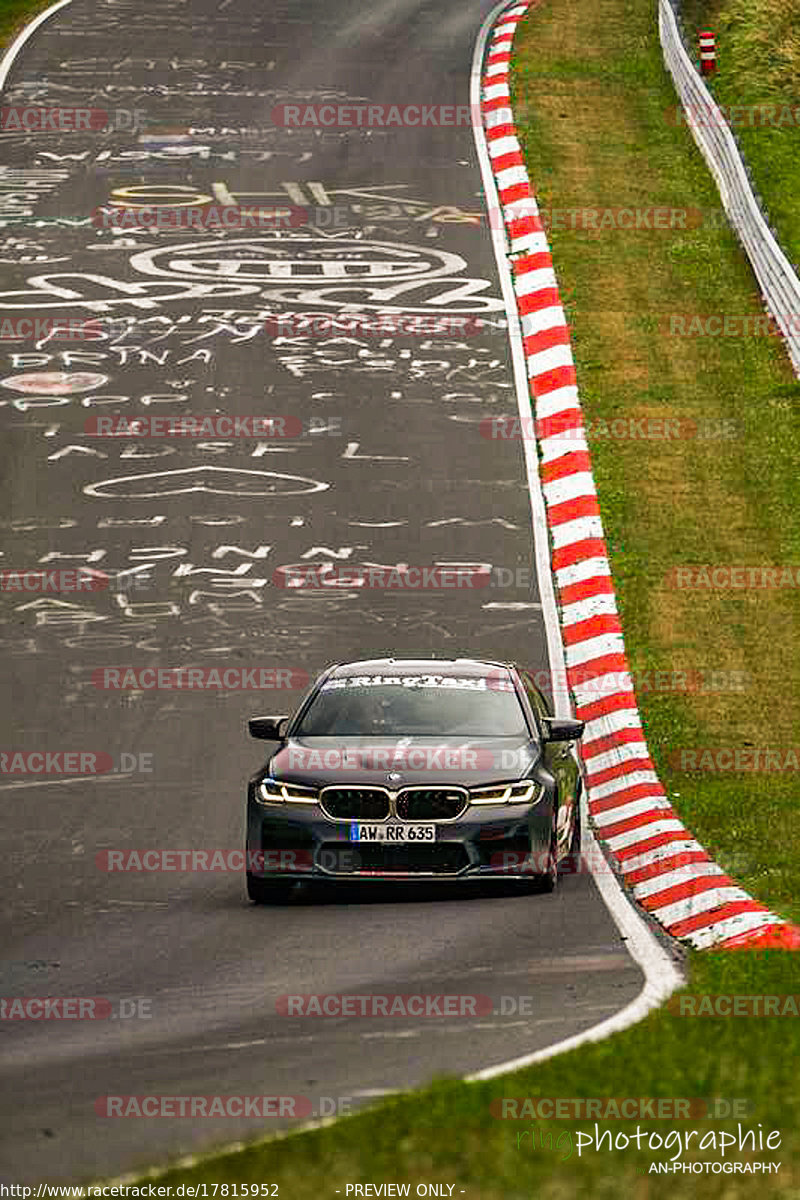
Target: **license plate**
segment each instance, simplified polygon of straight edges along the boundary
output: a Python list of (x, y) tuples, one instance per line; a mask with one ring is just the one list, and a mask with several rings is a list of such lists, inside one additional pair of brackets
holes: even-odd
[(432, 823), (428, 824), (412, 824), (404, 825), (382, 824), (366, 824), (354, 821), (350, 826), (350, 842), (413, 843), (424, 842), (428, 843), (436, 841), (436, 825)]

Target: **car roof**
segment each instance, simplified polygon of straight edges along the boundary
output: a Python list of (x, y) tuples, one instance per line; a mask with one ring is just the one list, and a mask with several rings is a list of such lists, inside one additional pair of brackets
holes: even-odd
[(456, 659), (443, 659), (437, 658), (421, 659), (384, 658), (337, 664), (329, 673), (334, 677), (345, 677), (372, 673), (405, 674), (417, 675), (432, 673), (449, 677), (482, 677), (500, 670), (509, 671), (514, 669), (512, 664), (494, 661), (462, 658)]

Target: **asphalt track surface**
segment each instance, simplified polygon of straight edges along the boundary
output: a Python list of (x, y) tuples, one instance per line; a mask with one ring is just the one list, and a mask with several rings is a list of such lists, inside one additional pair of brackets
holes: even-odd
[[(150, 1019), (0, 1022), (2, 1183), (103, 1178), (180, 1153), (259, 1134), (266, 1123), (254, 1119), (100, 1119), (94, 1101), (104, 1095), (306, 1095), (317, 1114), (369, 1102), (376, 1093), (485, 1068), (587, 1029), (634, 999), (643, 982), (588, 876), (565, 878), (553, 897), (424, 888), (301, 894), (285, 907), (251, 909), (239, 873), (105, 873), (96, 856), (107, 848), (241, 849), (245, 781), (265, 755), (243, 732), (249, 714), (290, 711), (300, 691), (124, 691), (96, 688), (92, 673), (107, 666), (262, 667), (315, 673), (330, 661), (384, 653), (495, 656), (547, 671), (521, 442), (484, 440), (479, 421), (516, 410), (503, 312), (471, 127), (286, 131), (271, 114), (282, 103), (467, 104), (473, 42), (490, 5), (459, 0), (258, 4), (251, 0), (124, 0), (93, 4), (78, 0), (52, 17), (24, 47), (12, 69), (3, 103), (144, 111), (142, 132), (0, 134), (0, 318), (101, 318), (117, 324), (98, 341), (1, 342), (4, 566), (12, 568), (93, 566), (107, 573), (140, 568), (125, 587), (88, 594), (2, 595), (8, 748), (106, 753), (125, 769), (88, 779), (5, 775), (2, 791), (3, 996), (77, 996), (146, 1001)], [(313, 223), (287, 233), (114, 232), (93, 227), (91, 212), (108, 202), (204, 203), (204, 196), (241, 204), (306, 203)], [(274, 570), (289, 564), (485, 564), (517, 573), (514, 585), (428, 591), (277, 588)], [(286, 1018), (275, 1012), (278, 996), (293, 993), (488, 993), (496, 1012), (476, 1019)], [(106, 413), (140, 416), (156, 413), (295, 415), (305, 431), (293, 440), (101, 439), (85, 435), (86, 418)], [(479, 334), (275, 338), (264, 323), (286, 313), (339, 313), (345, 303), (358, 310), (483, 317)], [(158, 140), (164, 130), (194, 130), (180, 140)]]

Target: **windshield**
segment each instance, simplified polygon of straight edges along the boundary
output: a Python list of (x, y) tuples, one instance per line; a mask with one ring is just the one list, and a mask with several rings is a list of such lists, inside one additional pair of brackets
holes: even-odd
[(415, 674), (354, 676), (329, 679), (316, 694), (299, 727), (291, 732), (294, 737), (330, 736), (509, 737), (526, 737), (530, 735), (520, 703), (510, 678), (458, 677)]

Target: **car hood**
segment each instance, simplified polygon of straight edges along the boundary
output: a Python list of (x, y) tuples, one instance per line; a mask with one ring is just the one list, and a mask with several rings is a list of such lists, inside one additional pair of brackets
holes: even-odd
[(440, 784), (447, 786), (460, 784), (471, 788), (523, 777), (539, 759), (542, 748), (528, 737), (516, 738), (362, 738), (313, 737), (292, 739), (269, 761), (269, 772), (275, 779), (321, 787), (338, 784), (345, 786), (387, 786), (394, 790), (407, 786)]

